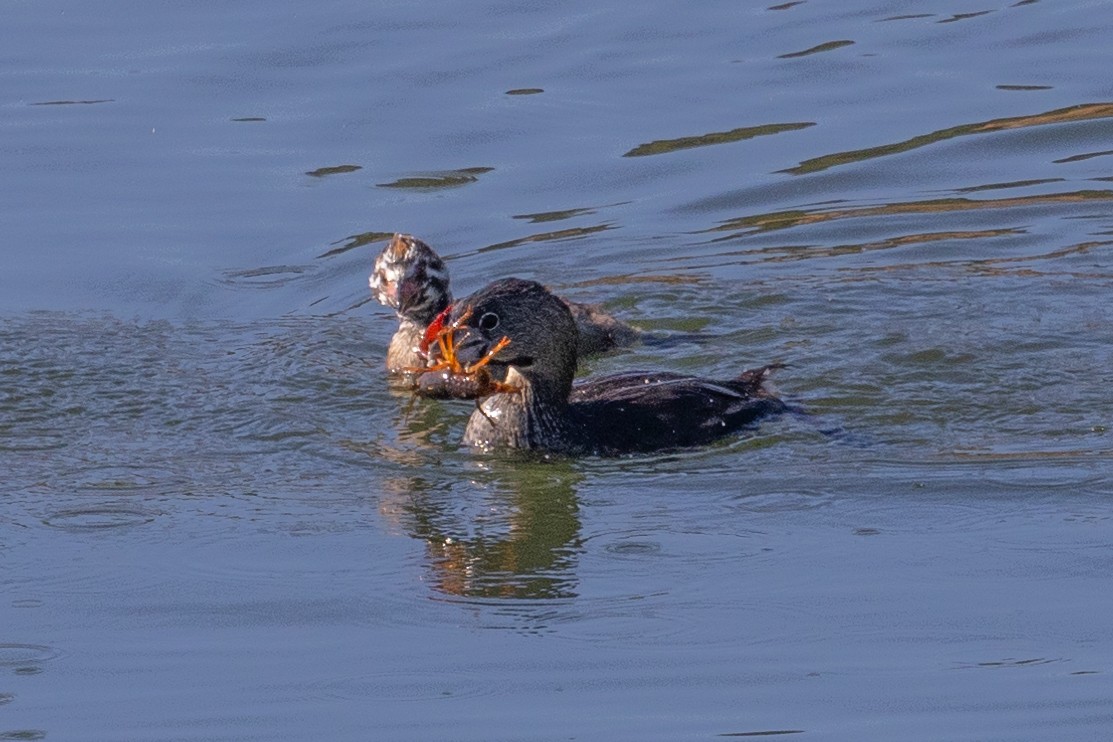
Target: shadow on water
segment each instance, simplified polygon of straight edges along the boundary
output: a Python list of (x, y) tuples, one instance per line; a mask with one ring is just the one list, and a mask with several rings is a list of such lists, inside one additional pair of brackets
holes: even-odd
[(351, 164), (343, 164), (345, 165), (323, 167), (304, 173), (312, 177), (320, 178), (332, 175), (344, 174), (359, 171), (363, 166)]
[(831, 51), (848, 46), (854, 45), (855, 42), (851, 40), (838, 40), (823, 43), (807, 49), (796, 52), (787, 53), (777, 56), (781, 59), (790, 59), (803, 57), (825, 52)]
[[(910, 214), (931, 214), (1032, 207), (1057, 204), (1072, 204), (1094, 202), (1108, 202), (1113, 200), (1113, 190), (1084, 190), (1074, 192), (995, 199), (952, 198), (890, 203), (877, 206), (784, 211), (733, 218), (705, 231), (708, 232), (731, 232), (728, 236), (715, 239), (726, 240), (752, 233), (773, 231), (839, 220)], [(989, 236), (1006, 232), (997, 230)]]
[(612, 223), (603, 223), (597, 225), (536, 233), (524, 237), (493, 244), (478, 248), (474, 252), (478, 254), (535, 243), (557, 241), (581, 238), (616, 228)]
[(747, 140), (757, 137), (804, 129), (816, 125), (815, 122), (801, 122), (797, 123), (779, 123), (737, 128), (726, 132), (715, 132), (702, 135), (655, 141), (639, 145), (625, 153), (623, 157), (638, 157), (668, 153), (688, 149)]
[(394, 232), (369, 231), (351, 235), (331, 243), (330, 244), (335, 246), (316, 256), (319, 259), (330, 258), (342, 254), (351, 250), (380, 242), (385, 242), (390, 240)]
[(950, 127), (891, 144), (831, 154), (805, 160), (798, 165), (781, 171), (788, 174), (799, 175), (818, 172), (831, 168), (907, 152), (919, 148), (958, 137), (1017, 129), (1113, 118), (1113, 103), (1104, 102), (1077, 105), (1032, 115), (1002, 118)]
[(427, 173), (402, 177), (390, 182), (376, 184), (381, 188), (390, 188), (429, 190), (438, 189), (453, 188), (477, 182), (480, 175), (493, 171), (493, 167), (470, 167), (456, 170)]

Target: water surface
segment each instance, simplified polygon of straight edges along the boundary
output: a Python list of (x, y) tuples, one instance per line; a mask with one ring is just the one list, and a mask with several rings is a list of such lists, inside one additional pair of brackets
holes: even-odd
[[(0, 25), (0, 231), (5, 241), (0, 302), (0, 737), (22, 739), (714, 739), (767, 736), (807, 739), (1102, 739), (1113, 729), (1111, 547), (1113, 332), (1113, 86), (1108, 75), (1113, 14), (1105, 2), (1026, 0), (970, 7), (945, 2), (757, 3), (367, 4), (338, 0), (309, 7), (282, 3), (194, 4), (15, 2)], [(416, 232), (445, 255), (461, 295), (505, 274), (534, 278), (646, 329), (656, 341), (584, 363), (585, 375), (655, 367), (728, 377), (744, 367), (781, 360), (777, 389), (805, 411), (703, 449), (629, 458), (543, 461), (474, 453), (458, 445), (469, 406), (411, 400), (388, 387), (380, 369), (393, 318), (367, 298), (369, 262), (394, 230)]]

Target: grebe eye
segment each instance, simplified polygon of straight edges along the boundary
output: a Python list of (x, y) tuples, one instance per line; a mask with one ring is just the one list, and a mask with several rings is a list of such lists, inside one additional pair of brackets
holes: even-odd
[(492, 312), (486, 312), (480, 318), (478, 324), (479, 328), (485, 330), (491, 330), (496, 328), (500, 324), (500, 319), (498, 315)]

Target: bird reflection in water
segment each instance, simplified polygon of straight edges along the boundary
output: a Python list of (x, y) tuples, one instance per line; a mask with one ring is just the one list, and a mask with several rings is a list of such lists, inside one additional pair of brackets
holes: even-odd
[(576, 484), (582, 476), (569, 461), (533, 461), (491, 459), (472, 472), (471, 478), (437, 482), (421, 476), (402, 476), (389, 479), (383, 484), (391, 517), (406, 533), (426, 543), (428, 583), (437, 591), (450, 597), (496, 599), (551, 599), (576, 597), (575, 567), (582, 548)]

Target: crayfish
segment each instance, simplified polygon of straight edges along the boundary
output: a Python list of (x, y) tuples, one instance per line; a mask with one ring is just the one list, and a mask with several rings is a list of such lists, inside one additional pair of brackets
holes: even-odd
[(493, 357), (510, 344), (510, 337), (504, 336), (480, 359), (470, 364), (461, 364), (456, 353), (456, 333), (470, 331), (463, 325), (472, 315), (471, 307), (467, 309), (455, 320), (448, 324), (447, 319), (452, 309), (451, 305), (437, 315), (428, 327), (419, 347), (420, 351), (432, 362), (425, 367), (407, 368), (407, 372), (417, 374), (416, 386), (422, 396), (440, 398), (473, 399), (500, 393), (517, 392), (519, 387), (495, 380), (486, 367)]

